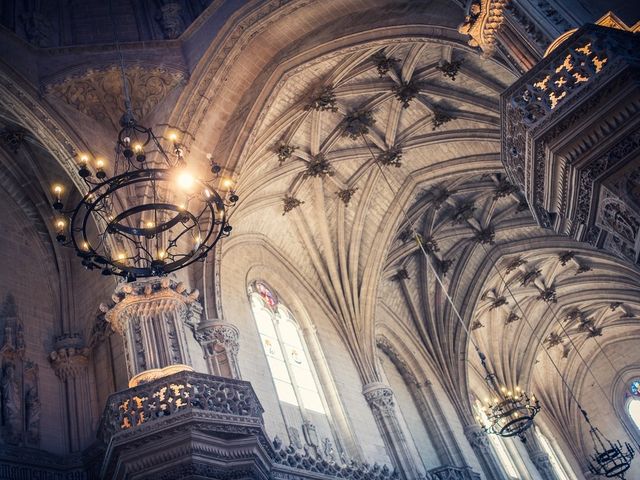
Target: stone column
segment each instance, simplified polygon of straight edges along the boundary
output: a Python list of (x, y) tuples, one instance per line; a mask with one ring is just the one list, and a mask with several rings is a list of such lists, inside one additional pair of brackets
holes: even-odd
[(498, 461), (489, 442), (488, 435), (480, 425), (475, 424), (471, 424), (464, 427), (464, 433), (471, 446), (475, 453), (478, 460), (484, 471), (487, 478), (498, 480), (508, 480), (503, 468)]
[(423, 479), (424, 475), (420, 473), (420, 470), (415, 459), (411, 454), (406, 438), (397, 417), (393, 392), (387, 385), (377, 382), (368, 384), (363, 387), (363, 394), (371, 409), (375, 420), (393, 464), (395, 468), (399, 471), (401, 478), (412, 479)]
[(433, 390), (433, 385), (428, 379), (421, 383), (417, 382), (407, 382), (429, 435), (433, 442), (435, 450), (442, 465), (466, 466), (464, 458), (446, 418), (439, 403), (438, 399)]
[(210, 321), (202, 322), (195, 331), (195, 336), (203, 349), (209, 372), (213, 375), (237, 379), (241, 378), (237, 357), (239, 348), (239, 330), (232, 324), (220, 321)]
[(188, 292), (184, 284), (176, 282), (168, 278), (151, 278), (134, 282), (120, 284), (112, 296), (113, 306), (101, 305), (101, 310), (105, 312), (105, 317), (116, 332), (122, 335), (125, 347), (125, 354), (130, 386), (155, 379), (182, 370), (193, 370), (195, 366), (205, 369), (203, 365), (193, 364), (199, 360), (202, 364), (200, 349), (192, 336), (200, 324), (202, 308), (198, 301), (199, 291)]
[(93, 441), (92, 422), (93, 411), (92, 404), (93, 393), (91, 387), (89, 375), (89, 348), (85, 347), (83, 340), (79, 333), (61, 335), (55, 338), (54, 349), (50, 354), (49, 359), (56, 375), (62, 383), (63, 393), (66, 398), (67, 409), (66, 413), (67, 433), (70, 452), (80, 451)]

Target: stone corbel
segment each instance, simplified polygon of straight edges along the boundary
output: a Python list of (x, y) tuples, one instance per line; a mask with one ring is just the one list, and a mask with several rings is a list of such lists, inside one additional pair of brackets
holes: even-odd
[(89, 362), (89, 357), (90, 349), (84, 346), (84, 343), (80, 334), (66, 334), (56, 337), (54, 345), (54, 350), (50, 353), (49, 358), (51, 364), (56, 374), (61, 381), (65, 381), (71, 378), (75, 378), (84, 372)]
[(490, 55), (495, 50), (496, 34), (504, 19), (504, 10), (509, 0), (471, 0), (468, 5), (464, 22), (458, 27), (458, 31), (471, 37), (468, 42), (469, 46), (480, 48), (486, 55)]

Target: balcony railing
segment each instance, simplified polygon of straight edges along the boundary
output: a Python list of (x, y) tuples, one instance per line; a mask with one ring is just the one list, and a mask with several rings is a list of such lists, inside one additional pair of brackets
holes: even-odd
[(114, 435), (126, 430), (133, 429), (143, 424), (156, 421), (170, 415), (177, 415), (183, 412), (198, 410), (224, 416), (249, 423), (262, 424), (263, 409), (249, 382), (191, 372), (180, 372), (175, 374), (113, 394), (109, 398), (101, 419), (100, 436), (107, 442)]

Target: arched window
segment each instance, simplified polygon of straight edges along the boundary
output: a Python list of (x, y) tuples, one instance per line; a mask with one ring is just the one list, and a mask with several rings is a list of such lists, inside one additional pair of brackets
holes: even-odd
[[(498, 460), (502, 466), (508, 478), (511, 479), (516, 480), (520, 478), (515, 465), (510, 455), (501, 438), (493, 434), (486, 435)], [(489, 423), (486, 415), (479, 400), (476, 400), (475, 408), (476, 418), (478, 418), (483, 425), (488, 426)]]
[(336, 437), (328, 415), (325, 398), (306, 344), (298, 324), (290, 310), (280, 301), (276, 293), (265, 282), (257, 281), (250, 286), (251, 304), (258, 331), (280, 404), (292, 445), (301, 448), (304, 443), (311, 446), (316, 446), (325, 450), (335, 445), (341, 450), (336, 441)]
[(629, 388), (629, 399), (627, 403), (627, 411), (629, 416), (637, 428), (640, 430), (640, 380), (636, 379), (631, 382)]

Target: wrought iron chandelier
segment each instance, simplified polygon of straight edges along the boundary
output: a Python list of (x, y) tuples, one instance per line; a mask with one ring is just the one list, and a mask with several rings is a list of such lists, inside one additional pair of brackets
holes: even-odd
[[(120, 62), (125, 112), (120, 121), (121, 129), (115, 143), (112, 176), (108, 176), (105, 161), (97, 157), (91, 166), (88, 155), (80, 155), (78, 174), (87, 186), (87, 194), (70, 210), (64, 212), (62, 200), (63, 186), (54, 185), (57, 239), (60, 243), (74, 247), (84, 266), (89, 270), (98, 269), (105, 275), (119, 275), (131, 282), (138, 278), (164, 275), (204, 259), (221, 237), (229, 235), (231, 228), (228, 222), (227, 209), (239, 200), (231, 180), (220, 178), (221, 166), (214, 162), (211, 155), (207, 155), (211, 172), (215, 176), (210, 180), (201, 180), (188, 170), (184, 148), (175, 132), (169, 133), (168, 138), (160, 140), (151, 129), (140, 124), (134, 119), (122, 53), (120, 47), (111, 2), (108, 3), (115, 43)], [(223, 188), (218, 191), (213, 184), (220, 180)]]
[(589, 469), (591, 473), (608, 478), (617, 478), (624, 480), (626, 471), (630, 468), (632, 460), (634, 456), (634, 451), (630, 444), (625, 442), (624, 447), (620, 441), (614, 443), (607, 439), (590, 421), (585, 410), (580, 410), (590, 428), (589, 432), (594, 446), (594, 453), (588, 456), (587, 460)]
[(534, 418), (541, 409), (539, 401), (534, 394), (530, 395), (518, 386), (511, 390), (504, 386), (498, 387), (495, 374), (489, 371), (486, 362), (486, 358), (483, 353), (478, 351), (483, 366), (487, 375), (485, 379), (493, 396), (485, 399), (483, 410), (487, 419), (483, 427), (486, 432), (504, 437), (518, 436), (522, 442), (527, 442), (524, 434), (533, 424)]
[[(231, 228), (227, 219), (227, 209), (239, 200), (230, 180), (223, 181), (223, 190), (217, 191), (212, 181), (204, 181), (195, 177), (187, 168), (183, 147), (174, 133), (169, 136), (170, 152), (166, 150), (151, 129), (138, 124), (128, 108), (121, 121), (121, 128), (115, 146), (115, 157), (112, 176), (108, 176), (104, 160), (97, 158), (91, 166), (87, 155), (80, 156), (78, 174), (88, 186), (88, 191), (72, 210), (63, 211), (62, 195), (63, 187), (59, 185), (54, 186), (55, 200), (52, 207), (59, 213), (56, 222), (58, 242), (73, 246), (87, 269), (99, 269), (105, 275), (118, 275), (132, 281), (138, 278), (165, 275), (203, 259), (221, 237), (230, 234)], [(211, 171), (216, 177), (222, 168), (212, 161), (209, 154)]]

